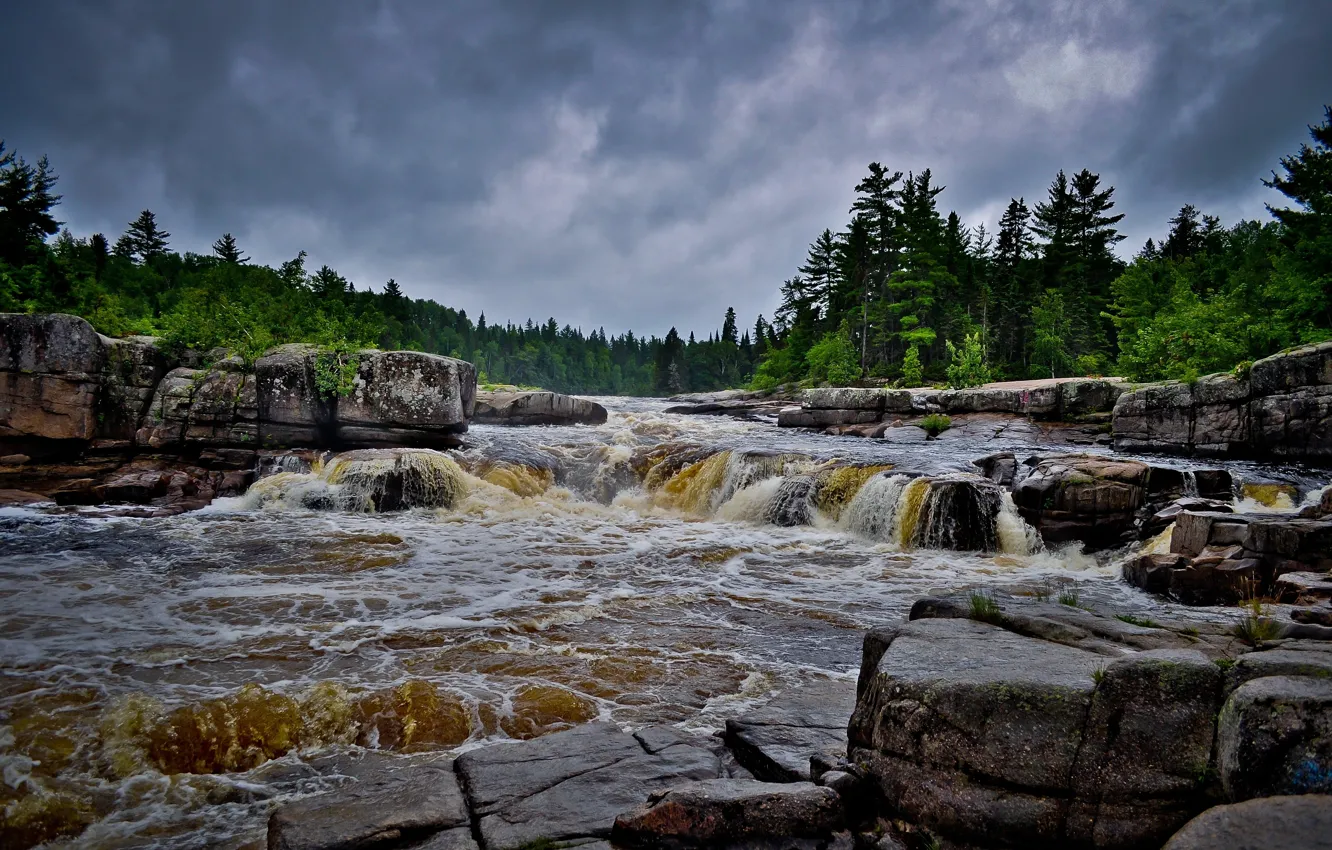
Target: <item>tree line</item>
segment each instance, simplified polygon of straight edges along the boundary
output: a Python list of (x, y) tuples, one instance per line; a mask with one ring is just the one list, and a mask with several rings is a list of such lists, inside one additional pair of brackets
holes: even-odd
[(232, 234), (223, 234), (206, 254), (171, 251), (170, 236), (150, 210), (144, 210), (113, 243), (102, 233), (76, 238), (53, 214), (62, 197), (54, 192), (57, 177), (45, 157), (32, 164), (0, 144), (0, 311), (73, 313), (88, 319), (102, 334), (159, 336), (167, 347), (208, 351), (225, 347), (251, 360), (276, 344), (310, 342), (344, 353), (367, 347), (415, 350), (459, 357), (476, 363), (483, 381), (542, 387), (570, 393), (656, 395), (739, 386), (749, 380), (767, 342), (752, 343), (748, 329), (739, 332), (734, 309), (726, 309), (721, 329), (705, 339), (682, 339), (673, 328), (664, 338), (639, 336), (630, 331), (612, 337), (601, 328), (588, 333), (550, 319), (542, 324), (488, 324), (483, 313), (474, 323), (465, 313), (428, 299), (410, 299), (392, 278), (378, 291), (359, 287), (325, 263), (314, 269), (304, 251), (275, 268), (251, 263)]
[(1011, 199), (994, 230), (964, 226), (955, 212), (941, 214), (937, 199), (944, 190), (929, 169), (904, 175), (873, 162), (856, 188), (849, 223), (837, 233), (827, 228), (810, 244), (806, 260), (782, 286), (773, 344), (759, 362), (754, 384), (761, 387), (796, 381), (848, 383), (870, 378), (912, 387), (927, 382), (967, 386), (994, 380), (1118, 373), (1135, 380), (1186, 379), (1233, 368), (1291, 345), (1332, 338), (1332, 110), (1325, 110), (1325, 122), (1310, 129), (1312, 141), (1284, 159), (1264, 184), (1286, 195), (1290, 206), (1270, 209), (1271, 221), (1242, 220), (1228, 227), (1190, 205), (1182, 206), (1161, 240), (1149, 240), (1127, 264), (1116, 254), (1123, 214), (1115, 212), (1114, 190), (1089, 170), (1056, 173), (1043, 200)]

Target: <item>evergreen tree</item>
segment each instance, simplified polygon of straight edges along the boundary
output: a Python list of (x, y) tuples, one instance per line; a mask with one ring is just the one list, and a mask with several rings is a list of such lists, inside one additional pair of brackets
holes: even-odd
[(151, 210), (145, 209), (129, 226), (126, 232), (117, 243), (116, 254), (146, 264), (165, 253), (168, 246), (169, 233), (158, 228), (154, 215)]
[(4, 142), (0, 140), (0, 260), (16, 267), (21, 267), (38, 254), (42, 242), (59, 231), (61, 223), (51, 215), (51, 210), (61, 201), (61, 196), (51, 192), (58, 178), (52, 171), (45, 156), (41, 157), (35, 166), (31, 165), (15, 152), (5, 150)]
[(728, 307), (725, 314), (721, 335), (722, 341), (738, 346), (739, 342), (737, 335), (737, 321), (735, 312), (732, 307)]
[(934, 344), (937, 334), (932, 322), (938, 291), (956, 286), (956, 278), (948, 272), (942, 261), (944, 251), (943, 224), (934, 199), (944, 188), (931, 185), (931, 171), (926, 169), (918, 175), (909, 175), (903, 186), (898, 241), (903, 246), (899, 267), (889, 278), (888, 289), (894, 297), (888, 311), (895, 317), (898, 330), (894, 336), (901, 341), (902, 348), (915, 347), (928, 348)]
[(798, 269), (808, 282), (813, 310), (813, 317), (816, 322), (831, 316), (834, 306), (837, 281), (837, 243), (830, 229), (825, 229), (810, 246), (805, 264)]
[(342, 300), (348, 292), (348, 281), (325, 263), (310, 279), (310, 287), (318, 297), (328, 300)]
[(249, 262), (250, 257), (242, 257), (233, 234), (225, 233), (213, 244), (213, 253), (225, 263), (240, 264)]
[(1278, 271), (1287, 281), (1285, 303), (1282, 307), (1284, 322), (1306, 325), (1302, 335), (1310, 340), (1332, 327), (1332, 107), (1324, 106), (1324, 123), (1308, 128), (1314, 145), (1302, 144), (1298, 153), (1281, 158), (1282, 175), (1272, 171), (1272, 179), (1263, 181), (1264, 185), (1280, 192), (1295, 203), (1294, 207), (1275, 208), (1269, 205), (1267, 210), (1287, 229), (1283, 242), (1290, 252), (1289, 261)]
[(1204, 236), (1199, 211), (1191, 204), (1185, 204), (1174, 217), (1169, 220), (1171, 227), (1168, 237), (1160, 248), (1160, 253), (1176, 262), (1190, 259), (1204, 249)]
[[(384, 290), (384, 296), (391, 301), (398, 301), (402, 299), (403, 295), (400, 287), (394, 279), (390, 278), (385, 285)], [(485, 326), (484, 314), (482, 314), (478, 323), (478, 332), (484, 332)]]

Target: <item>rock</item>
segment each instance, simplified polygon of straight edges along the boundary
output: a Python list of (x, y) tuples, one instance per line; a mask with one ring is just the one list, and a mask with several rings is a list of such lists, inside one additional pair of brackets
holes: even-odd
[(1259, 798), (1239, 803), (1211, 808), (1192, 820), (1171, 838), (1163, 850), (1302, 850), (1332, 850), (1332, 796), (1318, 795), (1303, 795)]
[(474, 422), (490, 424), (523, 425), (603, 424), (607, 419), (607, 413), (604, 407), (589, 400), (551, 392), (535, 391), (514, 393), (486, 392), (477, 393), (475, 407)]
[(63, 314), (30, 315), (24, 314), (0, 314), (0, 439), (91, 440), (96, 436), (102, 369), (106, 362), (106, 352), (102, 337), (83, 319)]
[(1232, 513), (1234, 509), (1222, 502), (1198, 498), (1187, 497), (1176, 500), (1152, 515), (1144, 522), (1141, 531), (1141, 536), (1145, 538), (1155, 536), (1177, 520), (1180, 514), (1186, 511), (1218, 513)]
[(132, 440), (155, 395), (156, 388), (171, 366), (170, 357), (158, 346), (156, 338), (137, 336), (123, 339), (101, 337), (106, 353), (106, 360), (102, 372), (102, 383), (99, 410), (100, 421), (98, 433), (101, 438)]
[(405, 351), (361, 351), (351, 394), (338, 398), (336, 407), (337, 437), (340, 444), (350, 446), (372, 446), (453, 447), (461, 444), (457, 434), (464, 433), (475, 409), (476, 371), (472, 364), (455, 358)]
[(867, 637), (858, 701), (849, 729), (851, 757), (877, 785), (881, 798), (893, 813), (954, 840), (1024, 846), (1031, 844), (1130, 847), (1158, 844), (1206, 805), (1206, 774), (1220, 692), (1220, 670), (1200, 653), (1187, 651), (1145, 652), (1112, 661), (1092, 652), (1019, 635), (997, 626), (957, 619), (922, 619)]
[(1314, 462), (1332, 457), (1332, 343), (1321, 343), (1283, 352), (1255, 362), (1246, 378), (1221, 374), (1204, 377), (1192, 385), (1169, 382), (1140, 387), (1120, 397), (1113, 414), (1115, 445), (1118, 450), (1154, 451), (1190, 455), (1287, 458)]
[(474, 850), (467, 807), (450, 763), (445, 762), (434, 765), (415, 765), (398, 770), (386, 765), (342, 789), (283, 805), (269, 817), (267, 846), (272, 850), (358, 850), (365, 847), (430, 839), (429, 848)]
[(1332, 793), (1332, 679), (1307, 676), (1268, 676), (1247, 681), (1231, 694), (1220, 715), (1217, 740), (1217, 762), (1224, 791), (1234, 801), (1263, 796)]
[(509, 850), (540, 839), (560, 841), (581, 837), (608, 838), (617, 815), (643, 803), (653, 791), (690, 781), (721, 778), (721, 764), (715, 754), (689, 744), (674, 744), (650, 754), (635, 737), (607, 724), (594, 723), (521, 743), (487, 747), (464, 753), (456, 764), (487, 850)]
[(1332, 573), (1289, 572), (1276, 578), (1274, 584), (1275, 597), (1281, 602), (1299, 604), (1313, 604), (1320, 601), (1332, 599)]
[(763, 707), (726, 721), (725, 739), (738, 761), (758, 779), (768, 782), (789, 782), (811, 779), (810, 759), (819, 755), (845, 757), (847, 750), (847, 722), (855, 705), (855, 685), (849, 682), (831, 680), (809, 685), (781, 694)]
[(616, 818), (612, 838), (614, 843), (635, 846), (687, 845), (706, 846), (777, 839), (827, 837), (840, 828), (843, 820), (841, 801), (836, 791), (807, 782), (776, 784), (752, 780), (714, 779), (681, 786), (651, 797), (647, 803)]
[(912, 409), (911, 392), (907, 390), (891, 390), (880, 388), (817, 388), (804, 391), (800, 397), (802, 407), (807, 410), (868, 411), (879, 413), (886, 412), (906, 412)]
[(7, 489), (0, 489), (0, 507), (16, 507), (47, 503), (52, 501), (45, 496), (21, 490)]
[(1002, 486), (1011, 486), (1014, 482), (1017, 469), (1017, 462), (1012, 452), (1003, 452), (990, 455), (972, 462), (983, 476)]
[(1227, 674), (1226, 689), (1231, 692), (1248, 682), (1266, 677), (1287, 676), (1305, 676), (1332, 680), (1332, 643), (1313, 646), (1300, 646), (1298, 642), (1287, 641), (1275, 648), (1246, 653), (1239, 656)]
[(1027, 477), (1014, 487), (1013, 498), (1024, 519), (1038, 529), (1047, 542), (1082, 541), (1093, 547), (1113, 546), (1132, 534), (1137, 511), (1146, 501), (1150, 468), (1141, 462), (1086, 455), (1064, 455), (1041, 460)]

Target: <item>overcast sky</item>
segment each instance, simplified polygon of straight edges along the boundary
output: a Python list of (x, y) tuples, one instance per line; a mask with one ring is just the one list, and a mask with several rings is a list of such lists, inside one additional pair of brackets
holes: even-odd
[(1223, 218), (1264, 216), (1261, 178), (1304, 139), (1332, 97), (1332, 4), (1326, 0), (1139, 0), (864, 2), (753, 0), (476, 0), (472, 2), (70, 2), (11, 3), (0, 38), (0, 137), (30, 160), (47, 153), (60, 176), (61, 216), (76, 233), (118, 235), (141, 208), (153, 208), (176, 249), (205, 252), (222, 231), (232, 232), (255, 261), (275, 265), (304, 249), (366, 289), (395, 277), (405, 290), (499, 321), (547, 318), (589, 329), (710, 333), (732, 305), (746, 324), (776, 307), (778, 289), (821, 229), (844, 227), (855, 184), (873, 159), (902, 172), (929, 167), (946, 188), (939, 205), (992, 228), (1010, 196), (1039, 199), (1056, 170), (1090, 168), (1115, 187), (1130, 254), (1185, 201)]

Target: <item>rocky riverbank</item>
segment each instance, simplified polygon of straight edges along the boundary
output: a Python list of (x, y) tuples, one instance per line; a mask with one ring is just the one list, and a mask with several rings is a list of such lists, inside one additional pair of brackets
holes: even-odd
[(260, 471), (318, 451), (398, 447), (453, 449), (462, 446), (470, 419), (516, 424), (605, 422), (606, 410), (593, 402), (544, 391), (477, 395), (475, 367), (462, 360), (417, 352), (366, 350), (334, 354), (309, 345), (280, 345), (250, 364), (227, 352), (169, 351), (153, 337), (114, 339), (99, 335), (84, 319), (66, 315), (0, 314), (0, 504), (28, 504), (45, 500), (63, 504), (132, 503), (158, 515), (202, 507), (216, 497), (243, 493)]
[(803, 848), (979, 848), (1034, 847), (1133, 848), (1230, 846), (1253, 828), (1245, 814), (1273, 821), (1296, 843), (1268, 843), (1272, 847), (1332, 848), (1326, 825), (1332, 790), (1332, 643), (1304, 640), (1276, 641), (1251, 649), (1222, 627), (1201, 629), (1091, 612), (1068, 604), (975, 595), (918, 601), (908, 622), (872, 630), (866, 637), (859, 684), (833, 681), (784, 694), (766, 706), (731, 720), (715, 738), (699, 738), (659, 725), (628, 734), (609, 724), (591, 724), (528, 742), (485, 747), (454, 758), (400, 759), (370, 755), (328, 768), (343, 788), (278, 808), (269, 822), (268, 847), (331, 850), (360, 847), (507, 850), (531, 846)]

